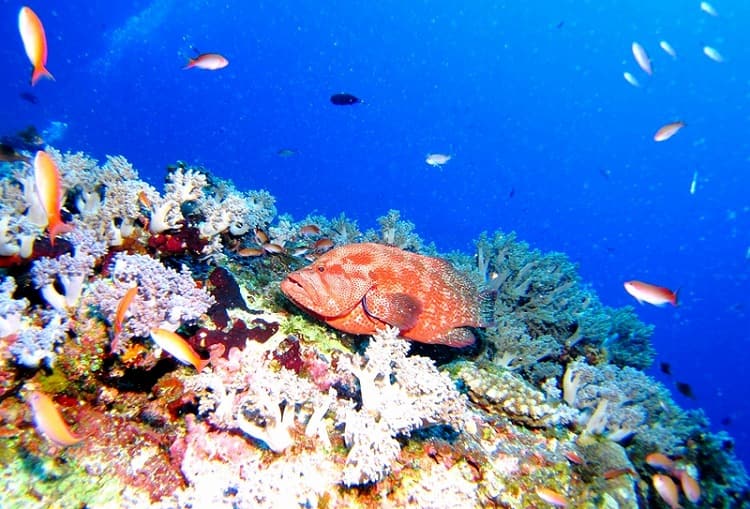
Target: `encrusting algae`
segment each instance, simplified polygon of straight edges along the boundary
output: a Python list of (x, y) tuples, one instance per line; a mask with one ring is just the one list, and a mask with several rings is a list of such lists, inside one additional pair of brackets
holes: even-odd
[[(0, 451), (1, 507), (467, 507), (662, 507), (675, 502), (687, 507), (748, 507), (748, 481), (725, 433), (712, 434), (703, 415), (677, 408), (666, 389), (642, 372), (653, 360), (650, 331), (629, 308), (608, 309), (580, 281), (573, 265), (560, 253), (541, 254), (502, 232), (477, 239), (477, 254), (442, 257), (427, 247), (395, 210), (378, 220), (381, 229), (362, 232), (347, 218), (277, 216), (273, 197), (265, 191), (241, 192), (229, 183), (183, 163), (171, 167), (162, 191), (139, 179), (137, 171), (122, 157), (108, 157), (103, 165), (83, 154), (60, 153), (49, 146), (33, 158), (58, 168), (58, 199), (35, 182), (55, 177), (20, 159), (3, 165), (5, 177), (0, 182), (0, 253)], [(350, 257), (346, 270), (331, 261), (344, 254), (365, 251), (404, 261), (400, 269), (369, 271), (363, 258)], [(337, 312), (324, 311), (337, 289), (350, 298)], [(354, 308), (365, 327), (342, 326)], [(480, 296), (492, 316), (480, 319)], [(54, 205), (59, 215), (39, 214)], [(334, 278), (318, 277), (320, 267)]]

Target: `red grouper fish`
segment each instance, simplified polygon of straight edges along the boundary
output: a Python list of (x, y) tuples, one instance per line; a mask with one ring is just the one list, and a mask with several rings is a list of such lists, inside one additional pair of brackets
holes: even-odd
[(481, 327), (479, 294), (473, 284), (447, 261), (417, 254), (377, 243), (360, 243), (338, 247), (317, 258), (311, 265), (290, 274), (281, 283), (281, 291), (297, 305), (339, 330), (353, 334), (372, 334), (388, 325), (399, 328), (401, 337), (419, 342), (460, 347), (472, 344), (476, 339), (468, 327)]

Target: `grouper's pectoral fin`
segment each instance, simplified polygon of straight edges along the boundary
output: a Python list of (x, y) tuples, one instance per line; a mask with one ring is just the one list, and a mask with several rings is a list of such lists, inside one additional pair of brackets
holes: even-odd
[(363, 308), (368, 315), (401, 330), (408, 330), (414, 327), (422, 310), (422, 305), (420, 301), (413, 296), (403, 293), (387, 293), (381, 292), (376, 289), (371, 289), (362, 300)]

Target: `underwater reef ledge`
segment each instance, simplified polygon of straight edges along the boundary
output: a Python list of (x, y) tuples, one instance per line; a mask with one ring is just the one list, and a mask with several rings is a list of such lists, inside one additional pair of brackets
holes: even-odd
[[(441, 254), (393, 209), (378, 220), (379, 228), (362, 232), (354, 220), (313, 215), (297, 220), (276, 211), (274, 196), (263, 190), (243, 192), (205, 169), (180, 163), (169, 167), (161, 191), (144, 181), (124, 156), (108, 156), (103, 164), (82, 153), (62, 153), (49, 146), (31, 162), (0, 163), (0, 508), (140, 507), (171, 508), (210, 507), (492, 507), (661, 508), (679, 501), (683, 507), (750, 508), (750, 486), (729, 434), (711, 432), (704, 412), (680, 409), (667, 388), (643, 372), (653, 363), (652, 327), (639, 321), (632, 307), (606, 307), (563, 254), (536, 251), (510, 233), (481, 234), (474, 253)], [(459, 342), (404, 340), (399, 329), (385, 325), (367, 336), (347, 334), (323, 323), (315, 309), (301, 310), (280, 291), (280, 281), (345, 245), (372, 242), (443, 260), (430, 262), (481, 293), (483, 321)], [(441, 309), (447, 320), (459, 311), (455, 295)], [(412, 313), (422, 309), (413, 296), (399, 296)], [(380, 303), (373, 298), (362, 304), (366, 312)], [(410, 319), (401, 308), (394, 314), (408, 324)]]

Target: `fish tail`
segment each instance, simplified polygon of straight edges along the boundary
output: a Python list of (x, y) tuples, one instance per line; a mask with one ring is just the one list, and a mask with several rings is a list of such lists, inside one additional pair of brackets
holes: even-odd
[(44, 78), (49, 79), (55, 82), (55, 79), (51, 73), (42, 65), (39, 65), (34, 68), (32, 72), (31, 79), (31, 86), (35, 85), (39, 79)]
[(672, 305), (676, 307), (679, 305), (679, 294), (681, 289), (679, 288), (673, 292), (673, 298), (671, 302)]
[(199, 359), (199, 360), (195, 366), (196, 370), (200, 373), (209, 363), (211, 359), (207, 359)]
[(73, 225), (65, 223), (60, 220), (55, 222), (54, 222), (49, 225), (49, 232), (50, 244), (54, 247), (55, 240), (58, 235), (69, 232), (73, 230)]

